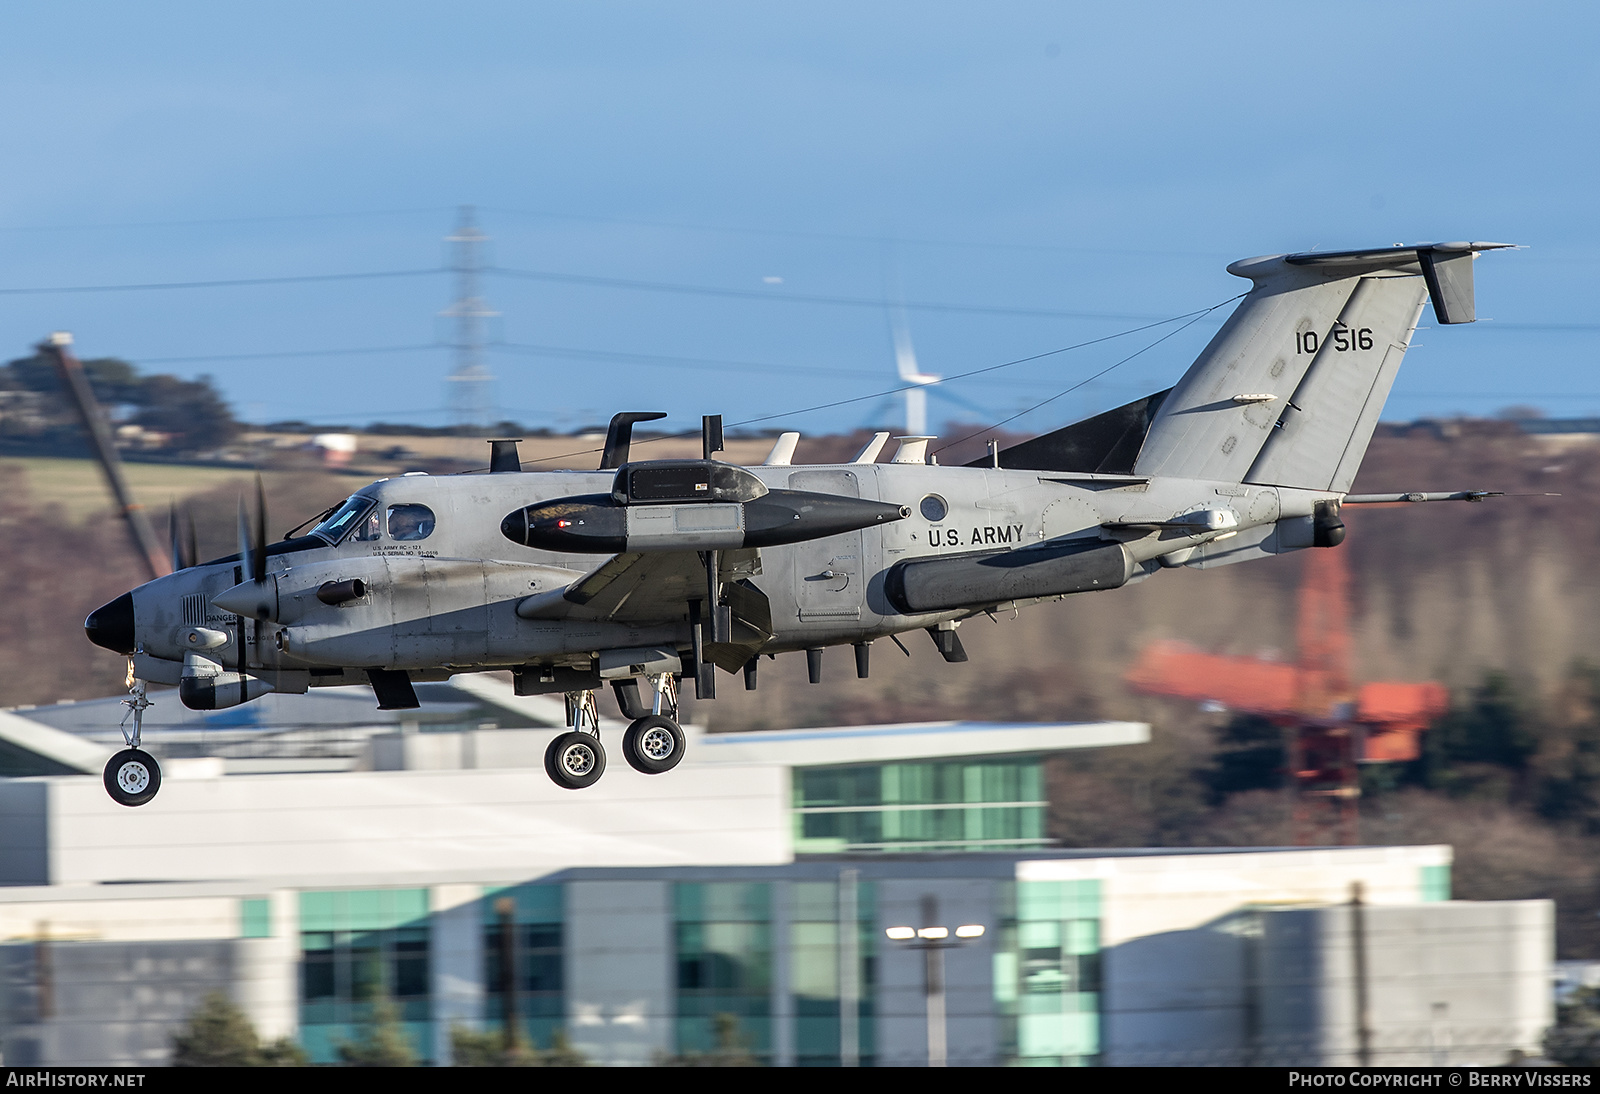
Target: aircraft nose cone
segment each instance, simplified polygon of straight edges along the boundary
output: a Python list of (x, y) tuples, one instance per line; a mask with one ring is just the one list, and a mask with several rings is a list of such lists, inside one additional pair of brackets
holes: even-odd
[(131, 593), (126, 593), (93, 611), (85, 621), (85, 630), (90, 642), (117, 653), (127, 655), (135, 652), (135, 622), (133, 602)]

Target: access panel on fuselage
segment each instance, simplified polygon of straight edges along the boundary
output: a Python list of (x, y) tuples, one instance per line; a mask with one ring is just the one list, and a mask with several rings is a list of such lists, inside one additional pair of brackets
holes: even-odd
[[(862, 618), (866, 584), (863, 560), (863, 534), (860, 530), (793, 545), (787, 548), (793, 561), (793, 581), (800, 622), (824, 625), (856, 620)], [(843, 469), (795, 471), (789, 476), (789, 489), (858, 498), (862, 495), (859, 472)]]

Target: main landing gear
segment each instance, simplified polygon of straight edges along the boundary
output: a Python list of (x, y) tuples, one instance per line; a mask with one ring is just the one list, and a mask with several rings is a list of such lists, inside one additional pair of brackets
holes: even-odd
[[(160, 788), (161, 778), (159, 766), (154, 757), (140, 749), (143, 713), (151, 704), (146, 695), (145, 684), (141, 679), (130, 688), (130, 698), (123, 700), (130, 710), (123, 720), (122, 731), (127, 747), (114, 755), (104, 769), (103, 782), (108, 794), (119, 804), (131, 807), (141, 806), (154, 798)], [(131, 733), (127, 726), (128, 714), (134, 718)]]
[[(571, 729), (555, 738), (548, 747), (545, 756), (546, 772), (556, 784), (568, 789), (580, 789), (593, 785), (605, 771), (606, 755), (599, 736), (598, 719), (593, 690), (566, 693), (567, 719)], [(652, 713), (635, 719), (624, 733), (622, 747), (624, 758), (632, 768), (644, 774), (660, 774), (672, 770), (681, 760), (685, 750), (685, 737), (675, 718), (677, 714), (676, 680), (669, 673), (647, 678), (653, 688)]]

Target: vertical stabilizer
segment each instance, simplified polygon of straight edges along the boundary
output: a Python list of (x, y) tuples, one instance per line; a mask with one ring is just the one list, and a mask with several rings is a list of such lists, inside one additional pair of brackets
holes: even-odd
[(1473, 242), (1262, 257), (1233, 263), (1228, 272), (1251, 279), (1255, 286), (1161, 405), (1135, 466), (1138, 474), (1244, 481), (1312, 489), (1348, 490), (1381, 411), (1425, 300), (1431, 294), (1440, 323), (1471, 322), (1474, 314), (1471, 259), (1477, 252), (1509, 245)]

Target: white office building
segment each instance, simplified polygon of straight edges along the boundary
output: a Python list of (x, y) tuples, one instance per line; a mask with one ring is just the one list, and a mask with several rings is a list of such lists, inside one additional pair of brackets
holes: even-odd
[[(139, 810), (112, 804), (96, 773), (115, 736), (114, 700), (0, 714), (0, 854), (0, 1048), (6, 1064), (156, 1064), (168, 1058), (172, 1034), (209, 990), (227, 990), (266, 1037), (292, 1036), (324, 1063), (359, 1032), (378, 993), (394, 1001), (420, 1059), (449, 1063), (452, 1028), (500, 1029), (509, 998), (528, 1037), (546, 1046), (559, 1028), (596, 1064), (646, 1064), (711, 1048), (717, 1015), (734, 1015), (740, 1037), (761, 1061), (779, 1065), (925, 1064), (931, 1050), (924, 952), (886, 937), (888, 927), (983, 927), (945, 952), (945, 1056), (951, 1064), (1352, 1063), (1365, 1048), (1375, 1063), (1501, 1063), (1512, 1050), (1533, 1051), (1551, 1018), (1552, 913), (1548, 902), (1450, 902), (1448, 847), (1060, 852), (1046, 838), (1042, 756), (1067, 749), (1140, 743), (1149, 729), (1136, 723), (880, 726), (692, 736), (684, 765), (652, 778), (617, 763), (588, 791), (562, 791), (545, 778), (541, 757), (561, 708), (480, 679), (425, 697), (424, 716), (309, 709), (283, 697), (251, 714), (174, 712), (145, 731), (169, 748), (161, 794)], [(501, 953), (507, 896), (513, 951)]]

